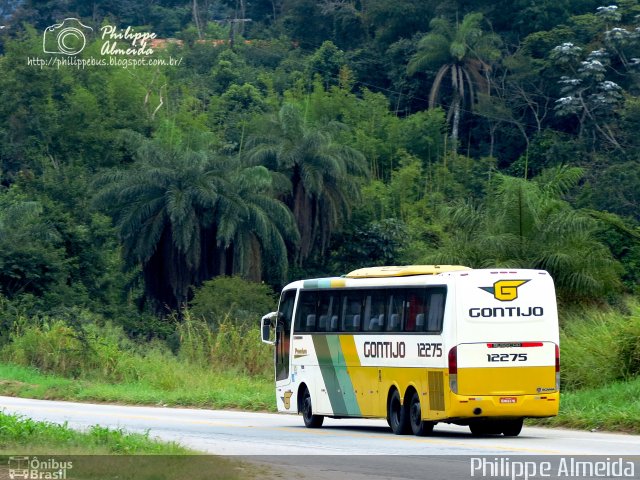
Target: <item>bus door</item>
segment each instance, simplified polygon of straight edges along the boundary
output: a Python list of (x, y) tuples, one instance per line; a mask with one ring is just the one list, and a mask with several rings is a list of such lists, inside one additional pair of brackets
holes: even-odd
[(279, 306), (276, 327), (275, 365), (276, 377), (276, 386), (281, 387), (290, 384), (290, 353), (292, 320), (296, 294), (296, 290), (286, 290), (282, 295)]

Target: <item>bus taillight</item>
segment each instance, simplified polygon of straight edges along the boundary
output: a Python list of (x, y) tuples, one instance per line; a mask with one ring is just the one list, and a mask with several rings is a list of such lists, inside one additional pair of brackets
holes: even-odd
[(555, 363), (556, 385), (556, 390), (559, 391), (560, 389), (560, 355), (559, 346), (555, 344)]
[(452, 392), (457, 394), (458, 389), (457, 380), (457, 347), (455, 346), (451, 348), (448, 354), (448, 364), (449, 378), (450, 388)]

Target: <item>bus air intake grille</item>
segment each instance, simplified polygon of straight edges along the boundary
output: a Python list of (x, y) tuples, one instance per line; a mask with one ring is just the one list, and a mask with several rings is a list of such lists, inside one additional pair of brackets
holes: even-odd
[(442, 372), (432, 371), (428, 371), (428, 388), (430, 409), (432, 410), (445, 411), (443, 376)]

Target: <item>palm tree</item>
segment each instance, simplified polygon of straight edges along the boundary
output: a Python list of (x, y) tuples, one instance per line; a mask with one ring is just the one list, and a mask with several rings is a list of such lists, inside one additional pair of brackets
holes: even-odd
[(429, 108), (435, 108), (442, 89), (444, 78), (449, 74), (451, 78), (452, 96), (447, 115), (447, 121), (452, 121), (452, 132), (451, 137), (454, 142), (458, 140), (461, 108), (465, 103), (475, 104), (477, 92), (483, 90), (489, 93), (488, 75), (491, 69), (491, 63), (499, 58), (500, 54), (499, 48), (500, 40), (496, 34), (484, 32), (481, 27), (483, 17), (481, 13), (471, 13), (464, 16), (462, 22), (454, 24), (443, 18), (437, 18), (431, 21), (431, 31), (419, 41), (416, 52), (409, 63), (407, 69), (409, 74), (427, 70), (438, 69), (429, 94)]
[(619, 281), (618, 265), (613, 259), (609, 250), (597, 238), (598, 223), (586, 212), (575, 210), (561, 198), (570, 188), (576, 185), (582, 174), (581, 168), (562, 168), (549, 169), (533, 180), (498, 175), (494, 188), (483, 205), (479, 206), (462, 202), (446, 208), (443, 213), (450, 234), (442, 246), (427, 260), (439, 263), (458, 263), (474, 267), (540, 268), (549, 271), (553, 277), (561, 297), (568, 300), (592, 298), (615, 288)]
[(358, 151), (335, 141), (330, 127), (324, 128), (307, 123), (302, 114), (294, 105), (285, 104), (275, 118), (271, 118), (266, 134), (253, 136), (249, 141), (248, 157), (252, 163), (264, 165), (283, 174), (290, 182), (290, 192), (282, 197), (293, 213), (300, 235), (300, 243), (296, 258), (299, 264), (313, 254), (319, 257), (327, 250), (332, 232), (349, 217), (352, 206), (358, 198), (357, 176), (366, 174), (364, 156)]
[[(220, 273), (231, 275), (239, 273), (251, 280), (259, 281), (265, 273), (274, 280), (281, 281), (286, 273), (288, 253), (287, 244), (296, 245), (299, 238), (293, 215), (287, 206), (275, 197), (279, 192), (274, 188), (273, 175), (266, 167), (242, 165), (236, 158), (241, 167), (234, 169), (227, 158), (223, 166), (225, 169), (232, 168), (225, 177), (218, 177), (219, 200), (214, 210), (217, 245), (227, 253), (226, 270)], [(268, 267), (264, 269), (263, 260)]]
[[(288, 257), (284, 239), (295, 244), (297, 236), (292, 216), (284, 204), (276, 200), (270, 175), (266, 168), (244, 165), (236, 158), (223, 158), (162, 145), (157, 141), (145, 141), (137, 153), (135, 162), (131, 169), (107, 172), (98, 180), (96, 203), (111, 212), (116, 221), (128, 266), (142, 266), (146, 296), (153, 301), (156, 310), (180, 307), (189, 297), (190, 287), (217, 275), (238, 273), (255, 278), (261, 277), (263, 270), (281, 279), (286, 271), (286, 262), (276, 260)], [(263, 255), (272, 260), (264, 270), (262, 266)]]

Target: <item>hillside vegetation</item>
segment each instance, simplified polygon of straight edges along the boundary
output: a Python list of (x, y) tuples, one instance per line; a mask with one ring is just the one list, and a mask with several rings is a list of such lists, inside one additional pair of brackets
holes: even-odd
[[(274, 308), (279, 289), (293, 279), (342, 274), (352, 269), (371, 265), (444, 263), (549, 270), (556, 283), (563, 327), (563, 375), (567, 392), (619, 384), (637, 391), (640, 357), (637, 299), (640, 276), (640, 83), (640, 5), (634, 0), (602, 5), (592, 0), (490, 1), (400, 0), (323, 1), (305, 0), (105, 2), (0, 0), (0, 249), (0, 353), (8, 373), (17, 365), (79, 381), (95, 394), (70, 388), (72, 398), (116, 399), (121, 394), (104, 386), (126, 385), (127, 401), (184, 403), (269, 410), (271, 350), (258, 344), (257, 319)], [(65, 18), (82, 23), (85, 43), (53, 44)], [(113, 48), (148, 47), (143, 66), (140, 56), (104, 53), (107, 40)], [(6, 380), (0, 392), (43, 391)], [(222, 393), (230, 378), (243, 378), (236, 397)], [(147, 35), (150, 43), (132, 45), (133, 34)], [(39, 375), (30, 369), (18, 375)]]

